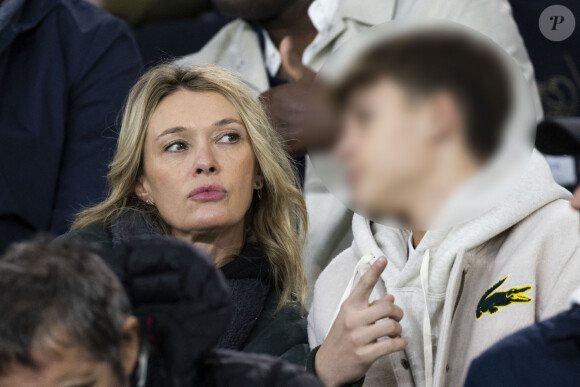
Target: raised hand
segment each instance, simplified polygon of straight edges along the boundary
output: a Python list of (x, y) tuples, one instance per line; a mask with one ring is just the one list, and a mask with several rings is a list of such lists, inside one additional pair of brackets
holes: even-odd
[(362, 277), (351, 294), (342, 305), (338, 315), (328, 335), (317, 353), (315, 361), (315, 369), (318, 376), (327, 387), (341, 385), (355, 382), (364, 376), (373, 363), (382, 356), (402, 350), (407, 346), (407, 341), (400, 337), (402, 330), (399, 322), (403, 316), (403, 310), (396, 305), (393, 295), (388, 295), (369, 304), (369, 298), (374, 287), (378, 281), (387, 264), (386, 257), (380, 257)]
[(295, 50), (290, 36), (286, 36), (280, 43), (281, 67), (280, 74), (290, 82), (270, 89), (262, 94), (260, 99), (273, 125), (284, 141), (287, 149), (293, 154), (303, 154), (309, 149), (315, 148), (319, 149), (331, 146), (337, 134), (338, 128), (337, 116), (321, 82), (315, 80), (316, 73), (302, 63), (301, 56)]

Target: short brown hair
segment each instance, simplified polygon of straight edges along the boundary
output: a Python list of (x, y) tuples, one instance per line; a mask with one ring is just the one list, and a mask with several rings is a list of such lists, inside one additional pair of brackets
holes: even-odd
[(34, 240), (13, 244), (0, 259), (0, 309), (4, 315), (0, 322), (0, 376), (9, 372), (11, 364), (16, 363), (33, 368), (38, 367), (33, 358), (32, 349), (34, 340), (50, 337), (55, 330), (62, 327), (70, 340), (74, 340), (93, 360), (109, 362), (119, 382), (124, 379), (121, 358), (121, 341), (120, 332), (125, 321), (131, 314), (131, 306), (120, 281), (95, 252), (94, 247), (79, 242), (59, 241), (52, 242), (45, 236)]
[(393, 79), (413, 94), (424, 96), (443, 90), (451, 93), (459, 104), (464, 115), (469, 145), (479, 158), (485, 160), (497, 150), (501, 140), (502, 130), (511, 107), (511, 89), (508, 71), (499, 54), (491, 46), (468, 35), (454, 30), (432, 29), (423, 29), (382, 42), (367, 49), (334, 90), (334, 97), (339, 107), (343, 107), (349, 97), (353, 92), (369, 85), (378, 79), (384, 77)]

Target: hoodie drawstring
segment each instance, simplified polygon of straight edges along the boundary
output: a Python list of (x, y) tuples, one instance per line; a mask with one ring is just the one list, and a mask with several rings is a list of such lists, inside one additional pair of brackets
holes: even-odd
[[(420, 271), (421, 283), (423, 292), (425, 308), (423, 318), (423, 348), (425, 368), (425, 387), (432, 387), (433, 383), (433, 353), (431, 325), (428, 307), (427, 295), (429, 290), (429, 283), (428, 279), (429, 273), (430, 251), (428, 248), (424, 253)], [(357, 276), (367, 271), (372, 264), (376, 261), (377, 257), (371, 253), (366, 253), (359, 261), (356, 266), (338, 305), (330, 325), (327, 331), (327, 336), (337, 317), (341, 307), (344, 302), (350, 295), (355, 285), (355, 281)]]
[(432, 387), (433, 381), (433, 359), (432, 336), (431, 326), (427, 299), (427, 295), (429, 288), (429, 271), (430, 251), (428, 248), (424, 253), (420, 271), (421, 283), (423, 292), (425, 308), (423, 318), (423, 343), (424, 361), (425, 365), (424, 369), (425, 375), (425, 387)]
[[(378, 257), (376, 257), (371, 253), (367, 253), (360, 259), (355, 268), (347, 286), (339, 303), (332, 320), (329, 326), (327, 332), (327, 336), (334, 323), (337, 317), (341, 307), (344, 302), (350, 295), (355, 286), (354, 282), (358, 274), (366, 272), (370, 267), (374, 263)], [(362, 270), (364, 268), (364, 272)]]

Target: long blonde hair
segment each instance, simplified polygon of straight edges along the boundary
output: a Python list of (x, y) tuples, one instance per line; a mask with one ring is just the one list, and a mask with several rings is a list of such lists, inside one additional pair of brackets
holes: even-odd
[(169, 62), (151, 69), (139, 79), (130, 92), (124, 111), (116, 152), (108, 172), (109, 194), (104, 201), (79, 213), (73, 224), (72, 229), (82, 229), (95, 224), (110, 225), (126, 208), (153, 212), (164, 232), (168, 233), (168, 228), (155, 209), (138, 200), (135, 193), (135, 186), (143, 171), (143, 152), (146, 133), (152, 114), (163, 99), (179, 90), (202, 91), (212, 91), (223, 95), (237, 110), (246, 128), (258, 167), (264, 179), (264, 188), (260, 200), (255, 193), (251, 206), (246, 216), (244, 241), (259, 244), (270, 261), (273, 271), (276, 289), (280, 297), (279, 307), (291, 301), (304, 302), (306, 287), (302, 258), (302, 251), (307, 229), (307, 217), (304, 199), (299, 189), (295, 171), (291, 161), (281, 145), (281, 140), (270, 124), (261, 104), (242, 81), (224, 69), (211, 65), (184, 67)]

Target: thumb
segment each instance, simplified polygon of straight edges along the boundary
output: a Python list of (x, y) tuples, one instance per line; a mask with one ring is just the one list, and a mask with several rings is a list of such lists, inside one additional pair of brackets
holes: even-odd
[(287, 36), (282, 39), (279, 49), (281, 58), (281, 65), (285, 72), (295, 81), (306, 79), (310, 80), (314, 78), (316, 74), (310, 69), (304, 65), (303, 65), (301, 56), (295, 51), (291, 35)]

